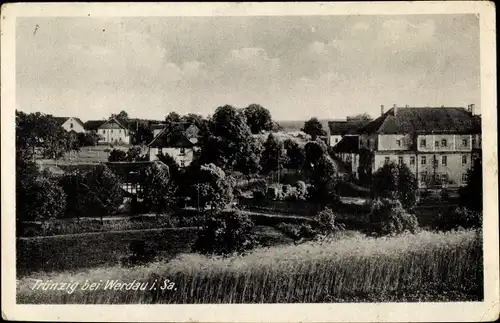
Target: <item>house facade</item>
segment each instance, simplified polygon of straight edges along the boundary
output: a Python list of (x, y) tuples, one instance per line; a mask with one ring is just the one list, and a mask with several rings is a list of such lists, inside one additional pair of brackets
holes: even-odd
[(158, 155), (170, 155), (180, 167), (187, 167), (194, 159), (195, 155), (198, 151), (198, 136), (199, 130), (197, 126), (193, 124), (182, 122), (176, 122), (160, 130), (149, 145), (149, 157), (150, 161), (158, 160)]
[(84, 133), (85, 131), (84, 123), (78, 118), (70, 117), (55, 117), (55, 119), (59, 125), (60, 124), (68, 133), (72, 131), (76, 133)]
[(357, 131), (363, 126), (368, 123), (368, 121), (358, 120), (341, 120), (339, 121), (329, 121), (328, 123), (329, 133), (327, 143), (329, 147), (334, 147), (341, 141), (344, 136), (357, 136)]
[(99, 136), (99, 144), (121, 144), (130, 145), (130, 132), (124, 125), (114, 118), (112, 118), (104, 122), (96, 128), (96, 132)]
[[(368, 176), (387, 163), (406, 164), (416, 177), (420, 188), (439, 187), (456, 187), (466, 184), (467, 178), (467, 171), (472, 167), (474, 159), (480, 157), (481, 145), (481, 127), (480, 118), (474, 115), (474, 105), (469, 105), (468, 109), (444, 107), (432, 108), (399, 107), (395, 106), (385, 113), (359, 130), (357, 159), (358, 171), (354, 172), (357, 177)], [(343, 154), (345, 159), (346, 152), (342, 151), (337, 154)]]

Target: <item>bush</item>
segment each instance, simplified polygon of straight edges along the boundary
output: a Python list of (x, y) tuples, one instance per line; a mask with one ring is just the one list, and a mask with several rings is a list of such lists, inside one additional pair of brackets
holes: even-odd
[(266, 199), (266, 195), (264, 194), (262, 190), (254, 190), (253, 193), (253, 197), (254, 201), (258, 204), (262, 204)]
[(299, 180), (299, 181), (296, 182), (295, 186), (297, 190), (297, 191), (301, 196), (305, 197), (307, 193), (307, 186), (304, 181)]
[(468, 209), (464, 207), (457, 207), (452, 209), (438, 215), (435, 225), (438, 230), (446, 231), (463, 228), (464, 229), (481, 228), (482, 224), (482, 213), (473, 211)]
[(121, 150), (117, 149), (113, 149), (110, 153), (108, 157), (108, 161), (111, 162), (122, 162), (127, 160), (127, 153)]
[(156, 250), (144, 240), (134, 240), (130, 242), (129, 247), (130, 254), (125, 260), (124, 264), (129, 265), (135, 265), (142, 264), (153, 261), (156, 258), (157, 254)]
[(418, 221), (415, 215), (407, 213), (404, 209), (400, 201), (391, 199), (382, 198), (374, 200), (371, 205), (371, 209), (368, 215), (371, 227), (371, 231), (376, 234), (383, 235), (390, 235), (399, 234), (408, 231), (414, 234), (418, 229)]
[(256, 237), (254, 231), (254, 224), (248, 215), (235, 211), (224, 211), (214, 214), (208, 219), (199, 233), (196, 241), (193, 246), (193, 250), (205, 254), (216, 254), (225, 255), (237, 252), (243, 252), (252, 248), (256, 245)]
[(315, 230), (313, 228), (310, 224), (305, 223), (300, 226), (298, 234), (300, 239), (304, 241), (305, 240), (310, 240), (315, 238), (318, 234), (319, 233)]
[(280, 191), (279, 191), (277, 187), (268, 187), (266, 193), (266, 197), (272, 200), (277, 200), (279, 196)]
[(314, 222), (316, 230), (320, 233), (326, 235), (330, 234), (343, 229), (343, 226), (336, 223), (336, 217), (332, 210), (328, 208), (325, 208), (317, 214), (314, 218)]

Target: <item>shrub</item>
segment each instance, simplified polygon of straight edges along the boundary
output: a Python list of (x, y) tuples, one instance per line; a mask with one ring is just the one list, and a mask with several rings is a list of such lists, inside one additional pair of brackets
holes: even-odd
[(436, 220), (436, 228), (439, 230), (446, 231), (450, 230), (464, 228), (462, 229), (479, 228), (482, 226), (482, 213), (470, 210), (464, 207), (457, 207), (439, 214)]
[(254, 201), (258, 204), (262, 204), (266, 199), (266, 196), (262, 190), (254, 190), (253, 193), (253, 197)]
[(322, 234), (327, 235), (343, 229), (343, 226), (336, 224), (336, 216), (330, 208), (325, 208), (317, 214), (314, 218), (314, 223), (317, 231)]
[(307, 193), (307, 186), (304, 181), (303, 181), (300, 180), (295, 183), (295, 188), (296, 186), (297, 191), (301, 196), (305, 197), (305, 196)]
[(282, 191), (285, 195), (286, 194), (290, 192), (292, 187), (290, 187), (292, 186), (288, 184), (286, 185), (282, 185)]
[(218, 254), (225, 255), (237, 252), (243, 252), (252, 248), (256, 245), (256, 237), (254, 231), (254, 224), (248, 216), (237, 211), (222, 211), (211, 216), (204, 225), (199, 233), (196, 241), (193, 246), (193, 250), (205, 254)]
[(368, 215), (372, 232), (379, 235), (398, 234), (408, 231), (415, 233), (418, 228), (418, 221), (415, 215), (407, 213), (404, 209), (400, 201), (383, 198), (374, 200), (371, 205), (371, 209)]
[(124, 264), (129, 265), (135, 265), (142, 264), (153, 261), (156, 258), (157, 254), (156, 250), (151, 246), (147, 244), (145, 240), (132, 240), (129, 245), (129, 250), (130, 254), (125, 260)]
[(299, 238), (303, 241), (306, 240), (310, 240), (315, 238), (318, 234), (319, 233), (315, 230), (313, 228), (310, 224), (305, 223), (300, 226), (298, 234)]
[(268, 187), (266, 193), (267, 198), (268, 198), (272, 200), (277, 200), (279, 195), (279, 191), (277, 187)]
[(110, 153), (108, 157), (108, 161), (111, 162), (122, 162), (127, 160), (127, 153), (121, 150), (117, 149), (113, 149)]

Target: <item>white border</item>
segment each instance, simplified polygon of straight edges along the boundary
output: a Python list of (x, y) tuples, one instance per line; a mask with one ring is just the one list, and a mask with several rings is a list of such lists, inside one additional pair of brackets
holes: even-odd
[[(485, 321), (498, 319), (499, 311), (498, 205), (497, 160), (496, 49), (495, 10), (493, 2), (469, 2), (434, 2), (322, 3), (108, 3), (63, 3), (3, 4), (1, 12), (1, 111), (2, 195), (2, 318), (12, 320), (92, 321), (157, 321), (276, 322), (346, 322), (351, 321), (364, 322), (465, 321)], [(15, 141), (14, 127), (15, 95), (15, 17), (28, 16), (98, 16), (102, 17), (133, 16), (215, 16), (276, 15), (342, 15), (357, 14), (382, 15), (421, 14), (450, 14), (455, 13), (477, 13), (480, 18), (481, 105), (483, 138), (483, 183), (485, 219), (484, 226), (485, 301), (474, 303), (366, 303), (344, 304), (221, 305), (15, 305), (15, 245), (14, 218), (15, 184), (14, 171)]]

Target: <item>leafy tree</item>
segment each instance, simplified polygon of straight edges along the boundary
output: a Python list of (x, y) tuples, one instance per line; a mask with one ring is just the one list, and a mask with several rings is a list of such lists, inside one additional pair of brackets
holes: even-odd
[(181, 116), (177, 113), (173, 111), (166, 116), (165, 120), (166, 124), (168, 124), (174, 122), (180, 122), (181, 120)]
[(99, 140), (99, 136), (94, 132), (86, 132), (84, 133), (78, 133), (77, 138), (79, 147), (91, 146), (94, 146), (98, 144)]
[(308, 193), (310, 198), (312, 200), (322, 204), (335, 204), (339, 202), (339, 198), (336, 192), (337, 179), (336, 178), (337, 172), (334, 162), (327, 156), (322, 156), (312, 168), (310, 172), (311, 187)]
[(86, 216), (85, 203), (88, 193), (89, 195), (88, 189), (85, 182), (85, 176), (81, 172), (75, 171), (76, 172), (67, 173), (63, 175), (60, 179), (60, 184), (66, 196), (66, 206), (64, 216), (70, 218), (74, 217), (78, 218)]
[(70, 147), (68, 144), (68, 134), (57, 122), (52, 116), (39, 113), (35, 113), (27, 114), (22, 112), (16, 111), (16, 149), (24, 150), (29, 153), (32, 158), (35, 158), (36, 149), (39, 148), (43, 156), (47, 158), (59, 158), (63, 156), (65, 152), (69, 151)]
[(209, 135), (210, 133), (210, 125), (209, 120), (208, 120), (202, 116), (197, 114), (190, 113), (186, 115), (181, 117), (180, 120), (186, 122), (196, 125), (200, 131), (200, 136)]
[(282, 141), (281, 143), (271, 132), (268, 137), (264, 145), (264, 149), (261, 160), (262, 170), (266, 173), (273, 171), (278, 171), (282, 169), (286, 161), (286, 152), (284, 149)]
[(231, 180), (229, 180), (222, 169), (213, 164), (209, 164), (207, 165), (202, 165), (198, 171), (191, 170), (193, 173), (189, 176), (192, 181), (189, 195), (192, 201), (197, 204), (199, 208), (204, 209), (208, 207), (212, 210), (223, 209), (231, 202), (233, 197), (232, 194), (233, 189)]
[(363, 123), (364, 122), (368, 122), (374, 119), (368, 114), (366, 113), (362, 113), (364, 114), (360, 114), (353, 116), (349, 116), (345, 119), (348, 121), (355, 122), (359, 122)]
[(85, 174), (84, 186), (87, 190), (87, 193), (83, 202), (85, 206), (85, 210), (90, 214), (101, 216), (101, 221), (104, 215), (105, 216), (112, 214), (120, 205), (123, 201), (123, 191), (119, 179), (104, 165), (99, 165)]
[(482, 224), (482, 213), (477, 211), (470, 210), (465, 207), (456, 207), (440, 214), (439, 213), (435, 223), (437, 229), (445, 231), (462, 228), (465, 229), (469, 229), (473, 228), (476, 229), (481, 228)]
[(175, 204), (175, 194), (177, 188), (171, 179), (170, 179), (168, 171), (160, 167), (156, 164), (152, 164), (142, 171), (140, 175), (144, 180), (143, 184), (145, 192), (147, 192), (144, 196), (144, 205), (150, 210), (157, 214), (157, 215), (172, 209)]
[(414, 234), (418, 229), (418, 221), (415, 215), (408, 213), (403, 207), (400, 201), (386, 198), (377, 198), (371, 204), (368, 216), (372, 232), (379, 235), (398, 234), (408, 231)]
[(257, 104), (252, 104), (244, 109), (244, 113), (246, 117), (248, 126), (253, 134), (257, 134), (263, 131), (267, 131), (271, 130), (272, 126), (272, 120), (271, 115), (269, 111), (263, 107)]
[(197, 240), (193, 246), (193, 250), (205, 254), (216, 254), (227, 255), (236, 252), (243, 252), (256, 246), (256, 236), (254, 232), (254, 224), (251, 220), (248, 215), (242, 213), (237, 211), (224, 211), (216, 213), (210, 217), (199, 232)]
[(313, 141), (315, 141), (318, 137), (327, 135), (325, 134), (327, 133), (323, 130), (323, 126), (320, 121), (316, 118), (314, 117), (309, 120), (305, 122), (303, 127), (301, 130), (305, 133), (310, 135)]
[(294, 169), (299, 170), (303, 167), (305, 160), (305, 152), (303, 148), (301, 148), (297, 142), (291, 139), (286, 139), (283, 144), (286, 151), (287, 160), (286, 167), (290, 169)]
[(122, 162), (127, 161), (127, 154), (125, 151), (118, 149), (113, 149), (110, 153), (108, 157), (108, 161), (111, 162)]
[(143, 161), (147, 160), (147, 156), (141, 154), (142, 150), (141, 148), (137, 146), (134, 146), (129, 148), (126, 154), (126, 161), (132, 162), (135, 161)]
[(320, 233), (326, 235), (330, 234), (343, 229), (343, 226), (336, 223), (336, 216), (330, 208), (324, 208), (323, 210), (317, 213), (313, 220), (314, 228)]
[(384, 165), (375, 172), (373, 176), (372, 187), (372, 195), (375, 197), (380, 197), (399, 200), (405, 208), (410, 209), (414, 207), (417, 201), (418, 185), (415, 177), (409, 168), (405, 164), (399, 165), (393, 163), (389, 163)]
[(121, 111), (120, 112), (120, 113), (115, 116), (118, 121), (122, 121), (127, 122), (129, 120), (129, 116), (127, 112), (123, 110)]
[(305, 158), (308, 166), (312, 164), (313, 165), (315, 165), (322, 157), (327, 156), (327, 148), (324, 142), (320, 140), (315, 140), (317, 141), (311, 141), (306, 144), (304, 148), (305, 152)]
[(172, 157), (168, 154), (158, 154), (158, 160), (165, 164), (168, 167), (170, 175), (173, 181), (179, 183), (177, 184), (181, 184), (179, 182), (181, 179), (180, 175), (181, 171), (178, 164), (173, 157)]
[(260, 164), (262, 156), (262, 152), (264, 148), (259, 140), (250, 136), (247, 146), (246, 144), (242, 148), (240, 157), (237, 160), (234, 168), (242, 173), (246, 175), (255, 174), (257, 173), (262, 169)]
[(483, 204), (482, 169), (482, 159), (477, 157), (474, 161), (472, 168), (468, 170), (467, 175), (467, 185), (459, 189), (460, 198), (460, 202), (461, 206), (466, 207), (471, 210), (475, 211), (482, 212), (483, 208)]
[(144, 122), (138, 122), (136, 130), (132, 135), (132, 142), (137, 145), (141, 144), (150, 143), (153, 139), (153, 132), (151, 129), (150, 125)]
[(16, 187), (16, 216), (18, 225), (22, 221), (44, 221), (59, 217), (63, 214), (66, 200), (64, 191), (53, 178), (38, 174), (39, 175), (27, 177), (18, 182), (18, 187)]

